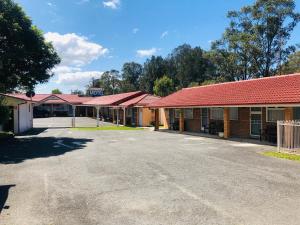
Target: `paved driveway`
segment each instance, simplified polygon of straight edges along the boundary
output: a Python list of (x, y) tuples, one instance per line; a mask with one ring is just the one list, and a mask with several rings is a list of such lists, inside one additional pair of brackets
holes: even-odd
[(300, 163), (265, 157), (256, 152), (270, 148), (264, 146), (183, 135), (148, 131), (103, 131), (91, 132), (73, 131), (63, 129), (49, 129), (35, 136), (25, 136), (1, 145), (0, 164), (0, 207), (3, 208), (0, 215), (0, 225), (7, 225), (95, 225), (133, 225), (153, 225), (157, 224), (168, 225), (202, 225), (218, 224), (235, 225), (275, 225), (279, 224), (292, 225), (300, 224)]
[[(37, 128), (67, 128), (72, 126), (72, 117), (51, 117), (47, 118), (35, 118), (33, 122), (34, 127)], [(88, 117), (75, 117), (76, 127), (96, 127), (97, 123), (96, 119), (95, 119)], [(100, 125), (107, 125), (111, 126), (113, 124), (100, 121)]]

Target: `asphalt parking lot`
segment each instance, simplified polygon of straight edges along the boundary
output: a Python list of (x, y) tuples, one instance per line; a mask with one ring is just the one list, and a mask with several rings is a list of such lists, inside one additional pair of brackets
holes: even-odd
[[(72, 126), (72, 117), (51, 117), (47, 118), (38, 118), (34, 119), (33, 126), (36, 128), (67, 128)], [(97, 120), (89, 117), (76, 117), (75, 120), (76, 127), (96, 127), (97, 125)], [(110, 123), (108, 123), (100, 121), (100, 125), (113, 125)]]
[(156, 224), (167, 225), (200, 225), (220, 224), (229, 225), (297, 225), (300, 220), (300, 163), (262, 156), (259, 152), (273, 147), (237, 142), (193, 136), (150, 131), (73, 131), (68, 128), (37, 129), (35, 135), (20, 136), (16, 139), (0, 144), (0, 225), (75, 225), (79, 224), (128, 225), (152, 225)]

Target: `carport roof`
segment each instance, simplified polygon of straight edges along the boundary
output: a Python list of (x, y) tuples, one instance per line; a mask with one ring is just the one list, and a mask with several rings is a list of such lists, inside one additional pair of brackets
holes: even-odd
[(140, 91), (138, 91), (134, 92), (122, 93), (120, 94), (110, 95), (98, 97), (95, 97), (89, 101), (84, 102), (83, 104), (85, 105), (89, 105), (108, 106), (115, 106), (120, 104), (131, 99), (144, 94), (144, 93)]
[(275, 105), (300, 104), (300, 74), (292, 74), (290, 75), (286, 75), (255, 79), (243, 81), (231, 82), (189, 88), (185, 88), (148, 105), (148, 106), (153, 108), (192, 107), (209, 107), (216, 106), (214, 107), (229, 106), (264, 105)]
[[(56, 104), (66, 103), (73, 104), (81, 104), (92, 99), (92, 97), (81, 97), (77, 95), (69, 94), (36, 94), (32, 99), (33, 102), (45, 103)], [(7, 94), (5, 95), (21, 99), (26, 101), (30, 101), (30, 97), (29, 99), (25, 94)]]

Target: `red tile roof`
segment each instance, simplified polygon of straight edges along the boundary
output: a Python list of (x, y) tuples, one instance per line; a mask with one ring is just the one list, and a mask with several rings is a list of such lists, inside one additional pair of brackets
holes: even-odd
[(133, 106), (139, 102), (147, 96), (149, 94), (144, 94), (142, 95), (141, 95), (137, 97), (131, 99), (127, 101), (120, 104), (120, 106), (125, 107), (129, 107)]
[(138, 106), (147, 106), (152, 103), (161, 99), (161, 97), (152, 95), (149, 95), (147, 96), (141, 100), (141, 101), (136, 104)]
[(255, 79), (243, 81), (231, 82), (224, 83), (183, 89), (161, 99), (150, 104), (149, 107), (157, 108), (170, 107), (194, 107), (198, 106), (202, 107), (217, 106), (231, 106), (254, 105), (273, 105), (296, 104), (300, 104), (300, 74), (291, 74), (293, 75), (276, 76), (272, 77)]
[[(37, 102), (39, 102), (47, 104), (47, 103), (52, 104), (66, 103), (73, 104), (81, 104), (86, 101), (88, 101), (92, 99), (92, 97), (81, 97), (77, 95), (67, 94), (36, 94), (32, 99), (32, 101)], [(29, 99), (25, 94), (6, 94), (9, 96), (17, 98), (28, 101), (30, 101), (30, 97)]]
[(151, 95), (149, 94), (144, 94), (142, 95), (137, 97), (129, 100), (130, 101), (123, 102), (125, 103), (120, 104), (120, 106), (125, 107), (133, 107), (135, 106), (144, 107), (151, 103), (160, 99), (160, 97)]
[(91, 105), (108, 106), (113, 106), (118, 105), (124, 102), (130, 100), (128, 99), (134, 98), (138, 96), (143, 95), (143, 92), (139, 91), (134, 92), (122, 93), (120, 94), (110, 95), (98, 97), (94, 97), (92, 100), (84, 102), (83, 104), (86, 105)]

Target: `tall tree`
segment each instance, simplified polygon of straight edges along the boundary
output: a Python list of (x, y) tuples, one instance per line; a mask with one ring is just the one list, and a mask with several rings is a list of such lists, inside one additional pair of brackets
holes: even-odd
[(139, 81), (141, 76), (143, 72), (143, 66), (137, 63), (134, 62), (124, 63), (122, 70), (122, 91), (124, 92), (135, 91), (139, 90)]
[(221, 50), (228, 52), (233, 56), (237, 66), (234, 79), (248, 79), (254, 77), (258, 77), (262, 76), (266, 77), (276, 74), (278, 70), (280, 70), (282, 63), (286, 61), (287, 57), (295, 50), (295, 45), (287, 46), (291, 33), (299, 21), (300, 19), (300, 15), (295, 10), (295, 0), (257, 0), (253, 5), (244, 7), (239, 11), (232, 11), (228, 13), (228, 17), (230, 20), (230, 25), (226, 30), (221, 41), (223, 44)]
[(62, 92), (57, 88), (58, 89), (53, 89), (52, 92), (52, 94), (62, 94)]
[(168, 95), (175, 91), (174, 84), (172, 79), (165, 75), (161, 78), (160, 78), (155, 81), (154, 90), (154, 94), (163, 97)]
[(160, 56), (153, 56), (149, 59), (147, 59), (147, 60), (144, 64), (144, 68), (143, 73), (140, 79), (140, 89), (152, 94), (153, 94), (153, 90), (154, 84), (155, 81), (163, 76), (166, 72), (167, 71), (166, 64), (165, 60)]
[(286, 63), (282, 66), (282, 70), (278, 72), (280, 73), (278, 74), (285, 74), (300, 73), (300, 51), (298, 51), (293, 54), (290, 55)]
[(0, 92), (10, 92), (17, 88), (20, 89), (33, 89), (36, 84), (47, 82), (52, 75), (51, 69), (60, 62), (60, 58), (54, 50), (53, 46), (45, 41), (43, 34), (37, 27), (33, 26), (31, 20), (25, 14), (19, 5), (18, 5), (11, 0), (1, 0), (0, 3), (0, 81)]
[(106, 95), (116, 94), (120, 92), (120, 75), (119, 71), (115, 70), (112, 70), (104, 72), (99, 80), (99, 87), (103, 89), (103, 94)]
[(210, 61), (204, 56), (204, 51), (199, 47), (192, 48), (190, 45), (184, 44), (174, 49), (172, 53), (168, 57), (167, 62), (168, 68), (168, 74), (173, 78), (178, 89), (186, 87), (192, 82), (196, 82), (200, 84), (202, 82), (208, 78), (212, 75), (212, 65)]

